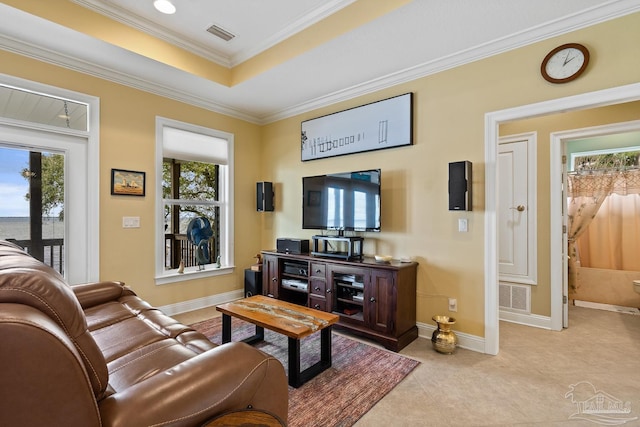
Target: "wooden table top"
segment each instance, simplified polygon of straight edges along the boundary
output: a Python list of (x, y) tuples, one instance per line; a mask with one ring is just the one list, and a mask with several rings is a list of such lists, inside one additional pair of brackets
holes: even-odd
[(244, 320), (256, 325), (296, 339), (302, 338), (336, 323), (339, 319), (338, 315), (313, 309), (261, 295), (256, 295), (250, 297), (219, 305), (216, 310), (228, 315)]

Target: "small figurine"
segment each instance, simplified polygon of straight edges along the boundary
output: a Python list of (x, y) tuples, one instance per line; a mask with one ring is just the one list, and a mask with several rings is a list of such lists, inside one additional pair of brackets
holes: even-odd
[(251, 268), (252, 271), (262, 271), (262, 257), (260, 253), (259, 253), (255, 255), (256, 260), (255, 264), (252, 265)]
[(221, 259), (220, 255), (217, 256), (216, 267), (219, 268), (221, 267)]
[(184, 272), (184, 267), (185, 269), (184, 262), (185, 261), (181, 260), (179, 265), (178, 272), (179, 274), (183, 274)]

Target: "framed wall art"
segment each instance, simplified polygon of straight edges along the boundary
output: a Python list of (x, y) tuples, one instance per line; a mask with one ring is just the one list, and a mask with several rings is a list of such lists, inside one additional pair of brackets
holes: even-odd
[(145, 172), (134, 171), (118, 169), (111, 169), (111, 195), (117, 195), (140, 196), (145, 196)]
[(305, 161), (369, 151), (409, 145), (413, 144), (412, 119), (412, 92), (328, 115), (301, 122), (301, 160)]

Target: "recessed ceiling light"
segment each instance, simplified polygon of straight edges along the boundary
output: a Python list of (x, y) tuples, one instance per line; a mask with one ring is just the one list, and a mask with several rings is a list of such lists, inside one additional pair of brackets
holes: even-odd
[(176, 12), (176, 7), (168, 0), (154, 0), (154, 4), (153, 2), (155, 8), (162, 13), (167, 14), (172, 14)]

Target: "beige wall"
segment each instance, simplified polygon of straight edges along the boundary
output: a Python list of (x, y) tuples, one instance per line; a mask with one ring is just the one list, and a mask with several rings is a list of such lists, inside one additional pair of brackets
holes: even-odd
[[(95, 96), (100, 98), (100, 279), (124, 281), (143, 297), (155, 305), (163, 305), (190, 300), (242, 288), (244, 279), (243, 270), (254, 262), (253, 256), (260, 250), (260, 215), (255, 208), (255, 182), (261, 180), (260, 141), (260, 127), (255, 125), (165, 98), (33, 60), (0, 50), (0, 72), (11, 75)], [(211, 278), (158, 286), (154, 284), (155, 158), (155, 116), (160, 116), (233, 133), (235, 138), (235, 260), (238, 266), (234, 274)], [(136, 198), (110, 195), (110, 168), (145, 171), (147, 175), (146, 198)], [(122, 229), (122, 216), (140, 216), (141, 225), (140, 229)]]
[(551, 311), (550, 303), (551, 299), (550, 288), (551, 275), (549, 254), (551, 250), (550, 243), (550, 228), (551, 224), (550, 209), (550, 137), (551, 133), (636, 120), (640, 117), (640, 102), (631, 102), (617, 105), (538, 117), (504, 124), (500, 126), (500, 135), (504, 136), (530, 132), (537, 132), (537, 179), (538, 275), (538, 285), (531, 287), (531, 313), (549, 317)]
[[(365, 252), (413, 256), (418, 262), (417, 322), (432, 324), (431, 315), (447, 312), (447, 297), (458, 298), (457, 330), (484, 337), (484, 113), (637, 82), (640, 75), (640, 46), (637, 42), (640, 31), (640, 14), (634, 14), (417, 80), (382, 91), (284, 120), (265, 126), (263, 136), (266, 179), (277, 182), (278, 193), (275, 212), (265, 219), (262, 246), (273, 247), (275, 238), (285, 236), (310, 237), (314, 232), (300, 229), (301, 177), (321, 173), (378, 167), (382, 168), (382, 232), (365, 234)], [(414, 146), (305, 162), (300, 161), (300, 121), (407, 92), (414, 92)], [(553, 85), (543, 80), (539, 73), (540, 62), (546, 53), (558, 45), (566, 42), (581, 42), (591, 50), (591, 64), (581, 79), (565, 85)], [(447, 162), (469, 160), (473, 162), (473, 211), (468, 213), (447, 211)], [(460, 216), (469, 218), (469, 233), (457, 233), (457, 220)], [(549, 313), (549, 290), (543, 300), (536, 309), (545, 314)]]
[[(243, 268), (253, 262), (253, 256), (260, 248), (274, 248), (276, 236), (310, 237), (313, 233), (301, 229), (301, 176), (380, 166), (383, 176), (383, 232), (366, 234), (365, 252), (414, 257), (419, 262), (417, 304), (419, 322), (430, 323), (432, 314), (446, 313), (446, 297), (458, 297), (457, 330), (477, 336), (484, 336), (484, 116), (486, 112), (637, 82), (640, 73), (639, 14), (629, 16), (410, 82), (382, 91), (261, 127), (170, 100), (5, 52), (0, 52), (0, 72), (96, 96), (101, 100), (100, 200), (101, 278), (124, 280), (153, 304), (164, 305), (241, 288)], [(157, 115), (235, 133), (235, 201), (235, 256), (238, 269), (234, 275), (156, 287), (153, 282), (153, 225), (155, 202), (152, 192), (142, 199), (118, 198), (109, 195), (109, 172), (112, 167), (147, 171), (149, 190), (155, 186), (153, 170), (154, 120)], [(414, 146), (301, 163), (300, 158), (300, 121), (406, 92), (414, 92)], [(575, 41), (587, 45), (592, 53), (591, 63), (585, 75), (573, 83), (558, 86), (544, 82), (539, 73), (539, 64), (548, 51), (562, 43)], [(469, 160), (474, 163), (473, 190), (473, 211), (468, 213), (447, 211), (447, 162)], [(270, 180), (276, 184), (276, 212), (255, 213), (255, 181)], [(142, 228), (135, 230), (121, 229), (121, 216), (141, 216)], [(469, 218), (469, 233), (457, 233), (457, 218)]]

